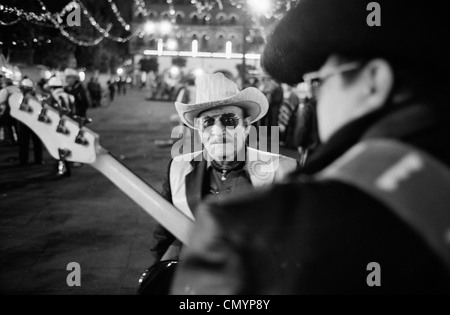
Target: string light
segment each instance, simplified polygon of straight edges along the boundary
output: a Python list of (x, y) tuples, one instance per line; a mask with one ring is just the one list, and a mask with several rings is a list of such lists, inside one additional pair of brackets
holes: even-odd
[[(75, 38), (66, 31), (64, 27), (60, 25), (59, 21), (50, 14), (49, 15), (49, 19), (60, 32), (60, 33), (70, 41), (79, 46), (86, 46), (84, 47), (94, 46), (98, 45), (105, 37), (106, 36), (101, 36), (96, 39), (91, 41), (87, 41), (81, 40)], [(42, 10), (47, 12), (48, 13), (49, 13), (45, 5), (41, 0), (37, 0), (40, 4), (42, 8)], [(104, 32), (108, 32), (112, 27), (111, 23)]]
[[(36, 46), (40, 46), (50, 44), (52, 43), (51, 39), (41, 39), (34, 38), (32, 41), (18, 40), (17, 39), (10, 42), (14, 46), (29, 47)], [(2, 42), (0, 42), (0, 46), (2, 45), (6, 45), (6, 43)]]
[(120, 14), (120, 12), (118, 9), (117, 5), (111, 0), (107, 0), (110, 5), (112, 10), (116, 17), (119, 22), (126, 31), (130, 31), (131, 30), (131, 26), (127, 23), (125, 21)]
[(145, 17), (146, 17), (150, 16), (151, 12), (147, 10), (147, 9), (145, 5), (145, 1), (143, 0), (134, 0), (135, 4), (136, 7), (139, 13)]
[[(110, 33), (112, 26), (111, 22), (104, 28), (100, 26), (88, 11), (82, 2), (78, 0), (75, 0), (76, 4), (80, 7), (82, 13), (86, 16), (90, 23), (101, 35), (101, 36), (94, 40), (90, 42), (76, 39), (67, 32), (64, 27), (61, 26), (56, 19), (50, 16), (50, 19), (57, 29), (58, 28), (60, 30), (61, 34), (74, 43), (81, 46), (94, 46), (101, 42), (105, 38), (115, 41), (123, 43), (128, 41), (137, 36), (138, 36), (138, 31), (124, 38), (116, 36), (111, 35)], [(43, 10), (47, 10), (45, 5), (41, 0), (37, 0), (41, 5)]]
[[(95, 20), (84, 5), (78, 0), (76, 0), (77, 2), (80, 6), (84, 15), (87, 17), (91, 25), (106, 38), (107, 38), (114, 41), (122, 43), (126, 42), (139, 35), (139, 31), (136, 32), (124, 38), (112, 35), (108, 32), (111, 30), (112, 25), (110, 24), (109, 23), (107, 29), (102, 28)], [(40, 1), (42, 0), (37, 0)]]
[(37, 14), (33, 12), (28, 12), (24, 10), (13, 7), (5, 6), (7, 5), (1, 5), (0, 3), (0, 11), (3, 12), (16, 15), (18, 19), (24, 19), (28, 21), (34, 20), (37, 21), (44, 22), (49, 20), (51, 14), (49, 12), (41, 14)]
[[(0, 25), (7, 26), (11, 26), (23, 20), (42, 26), (57, 28), (63, 36), (77, 45), (84, 46), (95, 46), (105, 38), (122, 43), (126, 42), (137, 36), (142, 37), (145, 32), (141, 29), (136, 31), (125, 37), (114, 36), (110, 32), (113, 24), (109, 23), (103, 28), (92, 16), (84, 5), (80, 0), (73, 1), (67, 5), (59, 13), (52, 13), (48, 11), (42, 0), (37, 0), (39, 3), (43, 12), (38, 14), (13, 7), (5, 5), (0, 5), (0, 11), (8, 14), (15, 15), (16, 19), (10, 22), (0, 21)], [(79, 6), (81, 10), (91, 24), (101, 35), (92, 41), (80, 40), (71, 35), (62, 24), (62, 17), (73, 11), (76, 6)], [(190, 3), (195, 6), (200, 17), (208, 16), (212, 10), (216, 9), (223, 10), (225, 2), (239, 10), (244, 9), (248, 11), (247, 0), (191, 0)], [(284, 13), (294, 7), (299, 0), (274, 0), (273, 5), (269, 11), (263, 15), (268, 19), (274, 18), (277, 19), (281, 18)], [(117, 6), (113, 0), (107, 0), (117, 20), (126, 31), (131, 31), (131, 26), (123, 19)], [(147, 10), (146, 5), (144, 0), (134, 0), (137, 11), (144, 16), (157, 15), (155, 11), (151, 10)], [(165, 0), (169, 6), (169, 12), (171, 23), (176, 25), (176, 12), (174, 4), (174, 0)], [(262, 29), (263, 27), (259, 18), (251, 14), (253, 12), (248, 12), (251, 16), (252, 24), (249, 29)]]
[(6, 22), (0, 21), (0, 25), (5, 26), (11, 26), (19, 22), (20, 20), (20, 18), (18, 18), (15, 20), (10, 22)]

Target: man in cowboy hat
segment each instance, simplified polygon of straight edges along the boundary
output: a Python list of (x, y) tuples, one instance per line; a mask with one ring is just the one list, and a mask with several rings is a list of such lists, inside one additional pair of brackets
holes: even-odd
[[(196, 79), (196, 100), (194, 104), (175, 103), (177, 111), (183, 123), (199, 132), (205, 150), (176, 157), (171, 161), (163, 191), (163, 195), (181, 211), (194, 220), (197, 207), (202, 200), (208, 197), (217, 200), (227, 199), (238, 192), (244, 192), (253, 188), (266, 186), (281, 180), (288, 174), (296, 170), (299, 164), (296, 160), (281, 155), (264, 152), (246, 147), (246, 141), (252, 124), (260, 119), (268, 112), (268, 102), (265, 96), (257, 89), (252, 87), (239, 91), (235, 83), (226, 78), (222, 73), (202, 75)], [(173, 236), (160, 225), (154, 233), (156, 244), (152, 247), (156, 260), (160, 259), (169, 247), (175, 240)]]
[[(303, 0), (283, 18), (269, 39), (261, 61), (266, 71), (282, 82), (294, 84), (304, 81), (313, 87), (317, 103), (318, 127), (322, 145), (314, 154), (301, 175), (289, 182), (232, 201), (209, 203), (199, 209), (190, 247), (181, 256), (181, 264), (176, 275), (172, 292), (176, 294), (315, 294), (450, 293), (450, 107), (448, 103), (449, 70), (447, 36), (447, 11), (439, 1), (377, 1), (378, 9), (369, 1), (355, 0)], [(381, 17), (381, 26), (372, 26), (371, 19), (378, 13)]]

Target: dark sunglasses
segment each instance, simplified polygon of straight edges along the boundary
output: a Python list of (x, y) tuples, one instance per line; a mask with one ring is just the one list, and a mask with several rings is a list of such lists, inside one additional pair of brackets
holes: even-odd
[(227, 127), (236, 128), (239, 124), (242, 119), (238, 116), (236, 114), (230, 113), (220, 114), (222, 115), (212, 116), (204, 116), (199, 119), (198, 122), (202, 129), (204, 130), (211, 127), (215, 125), (218, 120), (221, 124), (221, 125), (227, 128)]

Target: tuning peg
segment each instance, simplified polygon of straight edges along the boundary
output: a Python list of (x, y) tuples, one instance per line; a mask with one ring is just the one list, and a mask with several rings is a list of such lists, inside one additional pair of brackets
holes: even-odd
[(27, 104), (26, 102), (22, 102), (19, 108), (19, 110), (29, 113), (32, 113), (33, 111), (32, 107)]
[(50, 106), (57, 110), (59, 113), (60, 117), (63, 117), (64, 115), (69, 116), (71, 110), (58, 104), (57, 102), (52, 102), (49, 98), (46, 103)]
[(84, 138), (84, 133), (81, 129), (77, 136), (75, 140), (75, 144), (76, 143), (80, 145), (87, 146), (89, 143), (85, 137)]
[(45, 107), (43, 107), (38, 117), (38, 121), (48, 124), (51, 123), (51, 120), (46, 114), (47, 111)]
[(85, 146), (87, 146), (89, 143), (85, 137), (84, 136), (84, 132), (82, 129), (85, 125), (91, 123), (92, 121), (92, 119), (90, 118), (78, 116), (77, 117), (76, 115), (72, 117), (75, 121), (79, 123), (79, 126), (80, 130), (75, 140), (75, 143)]
[(70, 114), (71, 110), (65, 107), (59, 106), (55, 108), (59, 111), (60, 117), (64, 116), (64, 115), (68, 116)]
[(65, 160), (69, 155), (70, 157), (71, 151), (67, 149), (58, 149), (58, 153), (59, 153), (60, 160)]
[(62, 134), (67, 135), (69, 134), (69, 132), (68, 128), (64, 125), (65, 121), (64, 117), (63, 119), (62, 117), (59, 122), (56, 130), (57, 132)]
[(90, 118), (74, 115), (72, 117), (73, 121), (74, 119), (77, 123), (78, 122), (80, 129), (84, 127), (86, 125), (92, 123), (93, 120)]

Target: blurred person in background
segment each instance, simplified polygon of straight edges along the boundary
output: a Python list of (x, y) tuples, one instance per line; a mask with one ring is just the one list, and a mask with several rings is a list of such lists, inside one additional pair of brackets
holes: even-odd
[[(34, 162), (37, 165), (43, 165), (43, 146), (42, 142), (36, 134), (26, 125), (19, 121), (18, 122), (18, 131), (19, 153), (19, 160), (21, 165), (27, 165), (29, 160), (30, 142), (33, 144)], [(24, 97), (22, 102), (26, 105), (29, 99), (36, 99), (35, 83), (29, 78), (25, 76), (20, 82), (19, 86), (21, 91)]]
[(0, 126), (3, 130), (4, 138), (1, 145), (9, 146), (13, 146), (17, 145), (17, 130), (16, 121), (10, 114), (10, 107), (8, 102), (11, 95), (15, 93), (19, 93), (20, 91), (19, 87), (13, 84), (13, 80), (5, 76), (0, 77), (2, 87), (0, 90)]
[(90, 101), (86, 90), (82, 84), (80, 80), (78, 72), (75, 70), (70, 68), (66, 68), (64, 72), (66, 83), (65, 92), (66, 92), (74, 96), (75, 100), (75, 104), (73, 114), (80, 117), (86, 117), (88, 108), (90, 107)]
[(102, 89), (100, 84), (98, 81), (98, 77), (97, 77), (92, 76), (87, 86), (92, 102), (92, 107), (95, 108), (100, 107), (102, 95)]

